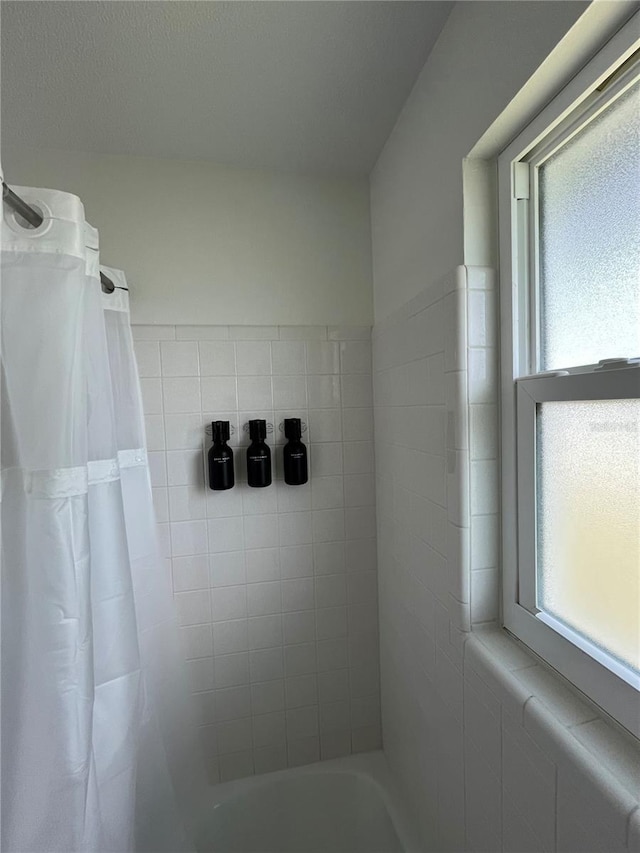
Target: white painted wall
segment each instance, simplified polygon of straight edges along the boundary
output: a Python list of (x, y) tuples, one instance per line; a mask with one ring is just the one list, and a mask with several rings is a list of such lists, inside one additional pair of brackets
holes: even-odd
[(3, 152), (4, 173), (10, 184), (59, 188), (81, 196), (90, 222), (99, 229), (103, 262), (125, 270), (131, 287), (133, 323), (153, 324), (286, 325), (370, 325), (373, 319), (368, 185), (366, 179), (339, 179), (230, 168), (209, 163), (25, 149)]
[(371, 175), (371, 207), (375, 317), (378, 322), (463, 261), (463, 217), (462, 160), (493, 121), (499, 115), (589, 4), (581, 2), (481, 2), (465, 2), (456, 4), (424, 68)]

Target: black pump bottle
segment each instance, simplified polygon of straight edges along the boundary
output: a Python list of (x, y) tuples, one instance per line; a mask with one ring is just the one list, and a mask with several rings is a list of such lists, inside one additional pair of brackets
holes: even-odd
[(271, 450), (265, 443), (266, 433), (266, 420), (249, 420), (249, 428), (251, 443), (247, 451), (247, 481), (249, 486), (260, 488), (270, 486), (272, 481), (271, 464)]
[(302, 485), (308, 481), (308, 472), (307, 449), (301, 440), (301, 420), (297, 418), (284, 419), (284, 432), (288, 441), (283, 450), (285, 483), (289, 485)]
[(213, 443), (208, 453), (209, 485), (212, 490), (227, 490), (232, 488), (235, 482), (233, 452), (227, 445), (230, 435), (230, 426), (228, 421), (213, 421), (212, 426), (212, 433)]

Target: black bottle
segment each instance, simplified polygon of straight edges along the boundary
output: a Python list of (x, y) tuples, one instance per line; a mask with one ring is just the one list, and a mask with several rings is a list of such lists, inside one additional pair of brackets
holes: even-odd
[(235, 482), (233, 452), (227, 445), (230, 435), (230, 426), (228, 421), (213, 421), (212, 426), (212, 432), (213, 444), (208, 453), (209, 485), (212, 490), (227, 490), (232, 488)]
[(301, 420), (297, 418), (284, 419), (284, 427), (285, 437), (289, 440), (283, 450), (285, 483), (289, 485), (302, 485), (308, 481), (308, 473), (307, 450), (301, 439)]
[(247, 451), (247, 482), (250, 487), (267, 487), (272, 483), (271, 463), (271, 450), (265, 443), (266, 431), (266, 420), (249, 420), (249, 428), (251, 443)]

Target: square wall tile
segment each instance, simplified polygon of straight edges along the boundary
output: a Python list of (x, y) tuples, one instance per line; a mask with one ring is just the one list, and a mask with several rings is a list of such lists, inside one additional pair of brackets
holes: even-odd
[(286, 735), (285, 715), (284, 711), (277, 711), (275, 712), (253, 716), (253, 742), (254, 748), (268, 747), (285, 743)]
[(373, 443), (370, 441), (358, 441), (354, 442), (345, 442), (343, 446), (344, 460), (344, 474), (354, 474), (371, 473), (374, 469), (374, 462)]
[(248, 622), (248, 637), (249, 647), (251, 650), (264, 648), (269, 648), (283, 645), (283, 622), (282, 617), (279, 612), (275, 614), (250, 618)]
[(311, 341), (306, 344), (307, 358), (307, 374), (338, 374), (340, 371), (340, 354), (338, 344), (333, 342), (315, 342)]
[(180, 629), (181, 637), (184, 645), (187, 660), (198, 658), (212, 658), (213, 652), (212, 627), (208, 624), (200, 624), (202, 625), (187, 626)]
[(251, 549), (276, 547), (279, 543), (278, 524), (278, 517), (275, 513), (244, 516), (244, 543), (246, 548)]
[(241, 619), (224, 622), (218, 622), (212, 625), (213, 643), (215, 655), (221, 655), (248, 650), (249, 646), (248, 621), (245, 619)]
[(167, 378), (162, 380), (163, 400), (165, 413), (180, 413), (199, 412), (201, 408), (200, 381), (197, 377), (183, 377), (181, 378)]
[(308, 577), (313, 575), (313, 549), (311, 545), (286, 546), (280, 548), (280, 570), (282, 579), (304, 577)]
[(175, 593), (174, 598), (176, 605), (178, 621), (181, 626), (188, 626), (211, 623), (211, 613), (209, 595), (204, 595), (199, 591), (189, 591), (191, 592)]
[(342, 421), (341, 410), (338, 408), (330, 408), (326, 409), (314, 409), (309, 412), (309, 440), (316, 442), (340, 442), (342, 439)]
[(318, 710), (317, 706), (311, 706), (304, 708), (295, 708), (286, 711), (286, 723), (287, 737), (288, 741), (298, 738), (317, 736), (319, 732), (318, 715)]
[(248, 583), (262, 582), (278, 580), (280, 577), (280, 552), (278, 548), (259, 548), (252, 550), (246, 550), (246, 579)]
[(341, 370), (343, 374), (371, 374), (372, 368), (372, 350), (370, 341), (345, 341), (340, 344), (340, 350)]
[(208, 568), (208, 560), (206, 555), (196, 555), (187, 557), (177, 557), (172, 560), (173, 580), (173, 587), (175, 592), (185, 592), (191, 590), (201, 590), (208, 589), (209, 585)]
[(221, 756), (239, 752), (248, 748), (252, 743), (252, 730), (250, 717), (245, 719), (234, 720), (218, 723), (216, 727), (216, 738), (218, 753)]
[(221, 722), (227, 720), (238, 719), (251, 716), (251, 692), (248, 686), (244, 685), (215, 690), (215, 715), (217, 720)]
[(272, 380), (270, 376), (238, 376), (237, 382), (238, 394), (238, 406), (240, 410), (247, 411), (253, 410), (268, 411), (273, 409), (273, 401)]
[(284, 547), (305, 545), (312, 543), (312, 514), (307, 512), (297, 512), (293, 513), (281, 513), (278, 518), (279, 538), (280, 545)]
[(246, 618), (247, 614), (247, 587), (243, 585), (219, 587), (211, 591), (212, 613), (212, 618), (213, 622), (226, 621)]
[(248, 558), (244, 551), (236, 551), (232, 552), (223, 552), (209, 555), (209, 574), (211, 587), (231, 586), (245, 584), (247, 579), (246, 563)]
[(333, 542), (345, 539), (345, 515), (343, 509), (326, 509), (324, 510), (316, 510), (312, 512), (313, 522), (313, 541), (317, 543), (322, 542)]
[(315, 762), (320, 759), (320, 751), (319, 738), (316, 736), (307, 737), (288, 740), (287, 744), (288, 754), (288, 766), (293, 767), (307, 764)]
[[(216, 656), (214, 660), (215, 684), (216, 688), (228, 688), (249, 684), (249, 677), (248, 652), (241, 652), (239, 653)], [(249, 738), (250, 736), (250, 721), (248, 721), (249, 729)]]
[(342, 376), (341, 390), (342, 396), (342, 404), (344, 408), (370, 408), (373, 404), (373, 389), (371, 375), (346, 375)]
[(280, 711), (284, 711), (285, 706), (284, 695), (284, 681), (281, 679), (271, 681), (251, 684), (251, 706), (253, 715), (259, 715), (273, 713)]
[(273, 376), (288, 375), (305, 374), (306, 358), (305, 343), (302, 341), (287, 341), (283, 340), (271, 342), (272, 366)]
[(162, 373), (163, 377), (194, 377), (199, 375), (198, 346), (196, 342), (168, 341), (161, 341), (160, 346)]
[(230, 551), (238, 551), (244, 549), (244, 543), (243, 520), (240, 516), (231, 518), (210, 519), (207, 523), (208, 527), (209, 545), (209, 551), (213, 554)]
[(168, 489), (169, 511), (170, 521), (184, 521), (204, 518), (206, 515), (206, 495), (201, 487), (192, 485), (187, 485), (183, 486), (173, 486)]
[(295, 579), (284, 580), (281, 582), (282, 594), (282, 606), (283, 612), (310, 610), (314, 610), (314, 582), (312, 578), (299, 578)]
[(213, 376), (236, 376), (236, 364), (235, 347), (233, 343), (228, 341), (202, 340), (198, 343), (199, 349), (200, 372), (202, 377)]
[(181, 451), (169, 451), (166, 455), (167, 485), (172, 486), (182, 486), (187, 485), (202, 488), (204, 484), (204, 461), (202, 452), (194, 450), (185, 450)]
[(347, 600), (347, 587), (345, 574), (340, 574), (328, 575), (329, 574), (315, 577), (315, 595), (318, 608), (331, 608), (346, 604)]
[(339, 442), (330, 442), (332, 443), (313, 444), (311, 447), (311, 467), (313, 476), (326, 476), (343, 473), (343, 445)]
[(182, 522), (171, 523), (170, 527), (171, 539), (171, 552), (173, 557), (203, 554), (207, 554), (207, 537), (206, 522), (202, 521), (184, 521)]
[(338, 475), (327, 477), (315, 477), (312, 481), (312, 509), (331, 509), (343, 507), (344, 502), (344, 484), (343, 477)]
[(303, 611), (297, 611), (285, 612), (282, 618), (282, 622), (284, 641), (285, 645), (294, 645), (314, 642), (316, 638), (316, 613), (311, 608)]
[(334, 542), (319, 542), (314, 544), (313, 549), (314, 573), (317, 575), (321, 575), (343, 573), (346, 571), (346, 564), (345, 549), (350, 546), (342, 541)]
[(340, 376), (324, 375), (308, 375), (307, 380), (308, 404), (310, 409), (333, 408), (340, 406), (341, 399), (340, 382)]
[(267, 341), (239, 341), (235, 344), (236, 354), (236, 363), (238, 376), (256, 376), (261, 375), (270, 376), (272, 372), (271, 367), (271, 343)]
[(235, 376), (207, 377), (202, 378), (201, 382), (202, 394), (202, 405), (203, 409), (209, 412), (224, 412), (237, 410), (238, 403), (237, 380)]
[(248, 611), (250, 616), (262, 616), (280, 613), (282, 608), (281, 585), (279, 581), (275, 582), (256, 583), (248, 585), (247, 592)]
[(285, 680), (285, 687), (286, 705), (287, 709), (315, 706), (318, 704), (318, 679), (315, 673), (311, 674), (290, 677)]
[(166, 446), (167, 450), (196, 449), (202, 447), (206, 424), (199, 412), (182, 414), (164, 414), (164, 426)]
[(284, 677), (284, 666), (283, 649), (279, 647), (269, 649), (252, 651), (249, 656), (250, 668), (250, 678), (252, 683), (257, 682), (273, 681)]
[(273, 377), (273, 404), (276, 409), (306, 409), (307, 405), (307, 388), (305, 376), (289, 376), (283, 375)]
[(343, 414), (343, 435), (344, 441), (372, 441), (374, 436), (373, 433), (373, 421), (371, 408), (345, 408)]

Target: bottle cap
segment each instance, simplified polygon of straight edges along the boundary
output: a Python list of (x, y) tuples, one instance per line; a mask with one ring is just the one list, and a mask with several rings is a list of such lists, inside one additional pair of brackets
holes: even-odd
[(224, 442), (229, 440), (230, 436), (230, 425), (229, 421), (212, 421), (212, 437), (214, 442)]
[(284, 434), (287, 439), (300, 440), (302, 433), (301, 419), (297, 418), (286, 418), (284, 421)]
[(249, 420), (249, 433), (252, 441), (258, 440), (266, 438), (266, 421), (261, 419)]

